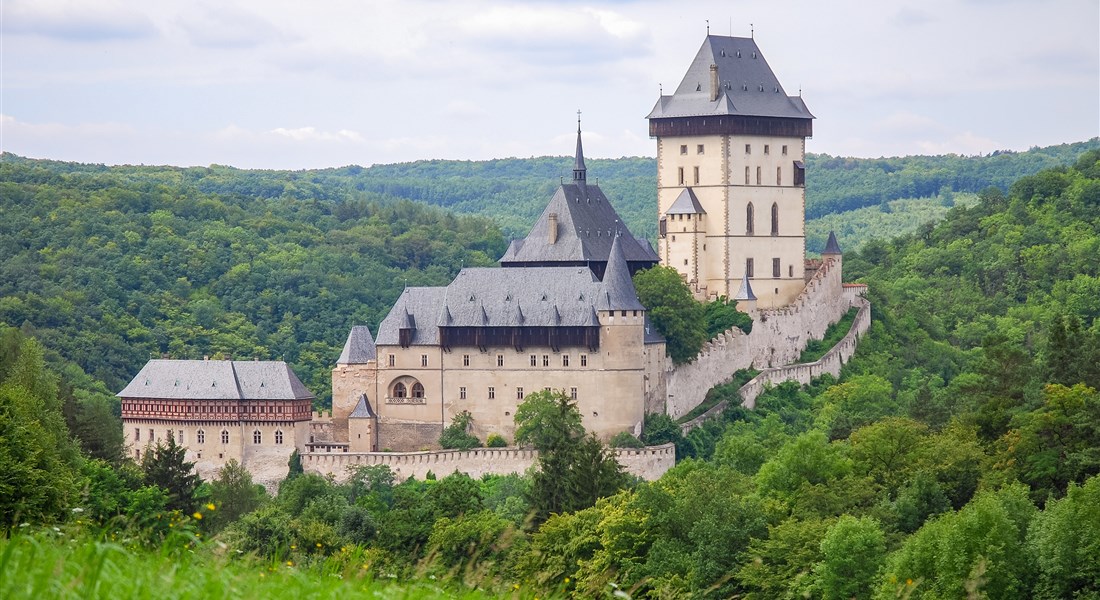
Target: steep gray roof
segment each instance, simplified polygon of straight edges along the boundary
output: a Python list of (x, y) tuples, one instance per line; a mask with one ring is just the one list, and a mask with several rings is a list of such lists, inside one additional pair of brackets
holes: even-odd
[[(647, 118), (666, 118), (670, 117), (736, 115), (810, 119), (814, 118), (799, 96), (788, 96), (752, 38), (743, 38), (708, 35), (673, 95), (662, 95)], [(711, 65), (716, 65), (719, 83), (717, 100), (711, 100)]]
[(693, 191), (690, 187), (686, 187), (681, 192), (677, 198), (665, 213), (666, 215), (677, 214), (706, 214), (706, 212), (702, 207)]
[(398, 345), (400, 329), (408, 326), (409, 319), (420, 326), (413, 330), (412, 345), (431, 345), (438, 344), (438, 330), (436, 325), (447, 289), (443, 287), (409, 287), (404, 290), (386, 317), (380, 324), (376, 341), (376, 345)]
[(603, 294), (597, 307), (602, 310), (645, 310), (639, 300), (631, 278), (630, 271), (622, 252), (622, 245), (619, 241), (623, 239), (620, 235), (614, 239), (610, 252), (602, 283), (602, 290)]
[(365, 394), (361, 394), (357, 403), (353, 411), (349, 414), (349, 418), (374, 418), (376, 416)]
[(285, 362), (279, 361), (175, 360), (157, 359), (149, 361), (133, 379), (117, 396), (125, 398), (214, 400), (277, 400), (310, 399), (316, 398), (301, 382)]
[(644, 320), (644, 344), (666, 343), (666, 339), (660, 334), (652, 324), (647, 313)]
[(353, 326), (350, 332), (342, 352), (336, 364), (363, 364), (376, 359), (376, 346), (368, 327), (364, 326)]
[(831, 230), (824, 249), (822, 252), (823, 255), (828, 255), (833, 254), (838, 255), (843, 254), (833, 231)]
[(733, 300), (744, 301), (754, 301), (758, 299), (753, 292), (748, 275), (744, 275), (739, 289)]
[[(581, 263), (606, 261), (615, 235), (621, 232), (625, 238), (622, 249), (627, 262), (658, 262), (659, 258), (649, 245), (635, 238), (597, 185), (581, 183), (561, 184), (540, 217), (524, 240), (514, 240), (500, 261), (506, 267), (507, 263), (552, 262)], [(557, 215), (557, 239), (552, 245), (549, 240), (550, 214)]]

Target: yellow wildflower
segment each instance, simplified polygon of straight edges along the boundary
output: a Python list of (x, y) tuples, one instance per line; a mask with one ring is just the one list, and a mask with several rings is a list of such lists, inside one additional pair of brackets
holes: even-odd
[(192, 516), (193, 516), (193, 518), (197, 520), (201, 520), (203, 517), (203, 515), (199, 512), (195, 512)]
[(216, 507), (214, 503), (208, 503), (207, 505), (206, 503), (206, 508), (211, 511), (213, 511), (217, 508)]

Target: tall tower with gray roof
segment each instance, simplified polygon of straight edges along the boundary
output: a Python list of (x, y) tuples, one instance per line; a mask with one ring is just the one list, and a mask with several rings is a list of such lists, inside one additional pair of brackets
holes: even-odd
[(746, 275), (751, 281), (760, 307), (783, 306), (793, 301), (805, 286), (804, 177), (805, 139), (812, 135), (812, 116), (800, 96), (788, 96), (753, 39), (708, 35), (673, 95), (662, 95), (648, 116), (650, 133), (658, 142), (658, 171), (659, 253), (663, 264), (676, 268), (700, 296), (735, 295)]

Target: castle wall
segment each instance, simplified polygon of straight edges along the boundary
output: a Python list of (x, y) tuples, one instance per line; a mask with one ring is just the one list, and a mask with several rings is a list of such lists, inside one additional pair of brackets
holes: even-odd
[[(310, 453), (302, 455), (303, 469), (308, 472), (334, 476), (337, 481), (344, 481), (349, 475), (349, 468), (367, 465), (386, 465), (393, 471), (398, 481), (411, 477), (424, 480), (429, 472), (441, 478), (458, 471), (477, 479), (486, 474), (523, 473), (537, 463), (538, 452), (530, 449), (512, 448), (480, 448), (467, 451), (445, 451), (398, 453)], [(616, 459), (629, 473), (650, 481), (657, 479), (675, 464), (675, 447), (671, 444), (637, 449), (613, 449)]]
[(858, 294), (846, 294), (841, 281), (841, 263), (838, 257), (824, 262), (794, 301), (786, 307), (757, 310), (752, 314), (754, 321), (751, 333), (747, 335), (736, 329), (731, 329), (705, 345), (695, 360), (687, 364), (671, 367), (667, 375), (668, 396), (664, 411), (674, 419), (681, 417), (703, 402), (708, 391), (714, 386), (728, 382), (736, 371), (748, 368), (762, 370), (795, 362), (809, 340), (822, 338), (829, 325), (838, 321), (848, 311)]
[[(856, 351), (859, 339), (870, 328), (870, 304), (863, 297), (854, 295), (851, 299), (854, 305), (859, 306), (859, 310), (847, 335), (817, 361), (767, 369), (745, 384), (739, 391), (742, 406), (750, 409), (755, 408), (755, 401), (768, 385), (777, 385), (783, 382), (793, 380), (805, 385), (827, 373), (838, 377), (842, 367)], [(707, 420), (720, 414), (726, 407), (728, 403), (724, 401), (719, 403), (702, 415), (683, 424), (681, 429), (685, 434)]]

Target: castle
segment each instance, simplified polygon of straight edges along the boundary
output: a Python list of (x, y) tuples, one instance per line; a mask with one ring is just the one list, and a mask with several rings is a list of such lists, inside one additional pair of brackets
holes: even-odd
[[(445, 287), (406, 287), (372, 337), (369, 327), (353, 326), (332, 373), (332, 414), (301, 420), (301, 412), (266, 412), (310, 398), (290, 372), (278, 401), (240, 378), (248, 363), (233, 362), (219, 379), (203, 361), (151, 361), (121, 394), (128, 442), (136, 453), (163, 429), (188, 447), (188, 457), (208, 469), (236, 457), (262, 481), (280, 480), (286, 465), (267, 474), (266, 449), (284, 443), (275, 435), (291, 435), (307, 470), (337, 474), (351, 464), (393, 464), (399, 474), (424, 474), (432, 463), (440, 469), (492, 472), (534, 460), (520, 451), (480, 450), (468, 456), (435, 452), (441, 432), (457, 414), (468, 413), (471, 433), (484, 441), (491, 433), (513, 438), (515, 410), (527, 394), (542, 389), (563, 391), (575, 399), (587, 429), (605, 441), (621, 432), (639, 433), (647, 411), (680, 417), (702, 402), (707, 390), (742, 368), (778, 368), (794, 362), (809, 339), (818, 338), (852, 306), (865, 307), (861, 288), (841, 286), (841, 253), (832, 235), (821, 259), (805, 259), (803, 159), (813, 117), (799, 97), (787, 96), (752, 39), (708, 35), (674, 95), (662, 95), (648, 117), (651, 135), (657, 139), (659, 249), (632, 235), (598, 185), (588, 182), (579, 123), (572, 180), (561, 183), (525, 239), (512, 241), (497, 268), (465, 268)], [(653, 328), (632, 284), (633, 273), (659, 263), (675, 268), (700, 299), (728, 296), (755, 319), (751, 335), (730, 331), (708, 345), (695, 361), (675, 367), (666, 359), (665, 341)], [(224, 398), (167, 387), (175, 373), (193, 369), (199, 382), (214, 378), (221, 388), (237, 384), (238, 396)], [(671, 466), (675, 454), (667, 448), (618, 457), (649, 479)], [(213, 449), (199, 435), (200, 426), (221, 436)], [(143, 376), (164, 395), (151, 397)], [(173, 408), (148, 408), (150, 398)], [(863, 311), (859, 326), (865, 330), (870, 312)]]

